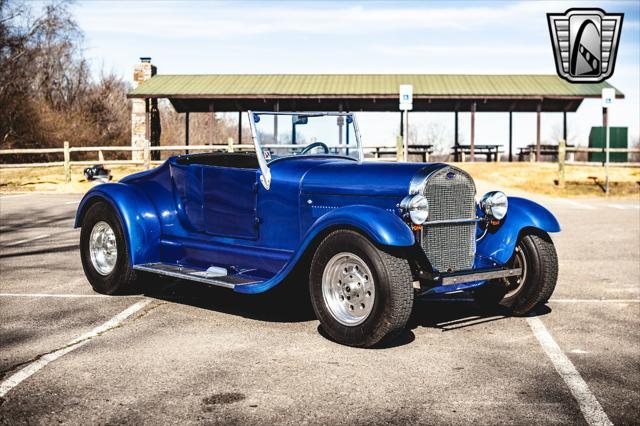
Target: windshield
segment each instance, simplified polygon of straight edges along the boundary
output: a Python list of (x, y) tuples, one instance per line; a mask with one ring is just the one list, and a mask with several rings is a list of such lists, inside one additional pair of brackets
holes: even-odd
[(257, 143), (256, 149), (268, 163), (279, 158), (304, 155), (319, 155), (346, 156), (360, 160), (359, 139), (355, 117), (349, 113), (324, 112), (320, 113), (301, 113), (250, 112), (251, 129)]

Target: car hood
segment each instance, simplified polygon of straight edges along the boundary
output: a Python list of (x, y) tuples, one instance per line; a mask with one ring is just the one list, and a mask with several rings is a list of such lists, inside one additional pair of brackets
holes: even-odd
[(305, 194), (350, 195), (385, 196), (403, 196), (408, 194), (411, 180), (416, 173), (423, 169), (427, 171), (438, 169), (446, 165), (441, 163), (400, 163), (368, 162), (358, 163), (354, 161), (335, 161), (323, 163), (310, 169), (304, 176), (301, 183), (301, 192)]

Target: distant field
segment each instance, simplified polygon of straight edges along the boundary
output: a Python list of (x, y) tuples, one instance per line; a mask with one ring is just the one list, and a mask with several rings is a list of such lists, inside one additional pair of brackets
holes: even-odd
[[(514, 163), (491, 163), (477, 162), (475, 163), (452, 163), (469, 172), (473, 177), (501, 186), (554, 196), (567, 197), (586, 197), (603, 196), (603, 190), (589, 177), (597, 177), (599, 183), (604, 183), (604, 167), (566, 166), (566, 187), (563, 191), (555, 183), (558, 168), (557, 164), (520, 162)], [(72, 167), (72, 183), (64, 183), (64, 173), (62, 167), (44, 168), (0, 169), (0, 192), (13, 192), (36, 191), (68, 193), (83, 193), (92, 187), (93, 183), (85, 181), (82, 173), (84, 167)], [(611, 196), (628, 198), (640, 196), (640, 168), (610, 167)], [(141, 166), (107, 166), (111, 170), (115, 182), (128, 174), (143, 170)]]
[[(605, 177), (605, 171), (603, 167), (586, 166), (566, 166), (565, 177), (566, 185), (565, 189), (560, 189), (556, 183), (558, 176), (558, 165), (553, 163), (531, 163), (527, 162), (501, 163), (494, 163), (477, 162), (473, 163), (452, 163), (467, 171), (475, 178), (494, 183), (499, 186), (504, 186), (541, 194), (563, 197), (591, 197), (604, 196), (602, 188), (596, 184), (593, 178), (597, 178), (597, 182), (604, 185)], [(609, 167), (610, 190), (611, 196), (631, 198), (640, 196), (640, 168), (620, 167)]]

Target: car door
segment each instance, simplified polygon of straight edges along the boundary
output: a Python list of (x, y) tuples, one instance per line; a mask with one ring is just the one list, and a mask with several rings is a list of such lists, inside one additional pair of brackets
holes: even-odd
[(203, 199), (203, 207), (205, 227), (205, 232), (212, 235), (227, 237), (249, 239), (258, 239), (258, 224), (256, 211), (257, 205), (257, 170), (251, 169), (204, 165), (202, 169)]

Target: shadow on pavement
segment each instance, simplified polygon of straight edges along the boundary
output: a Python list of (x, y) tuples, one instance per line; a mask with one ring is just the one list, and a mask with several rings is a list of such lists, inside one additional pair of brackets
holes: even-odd
[(274, 289), (262, 294), (252, 295), (237, 293), (232, 290), (188, 281), (167, 279), (154, 277), (154, 283), (146, 286), (144, 293), (148, 297), (244, 317), (261, 321), (276, 322), (301, 322), (314, 320), (315, 316), (308, 295), (305, 295), (306, 286), (283, 283)]

